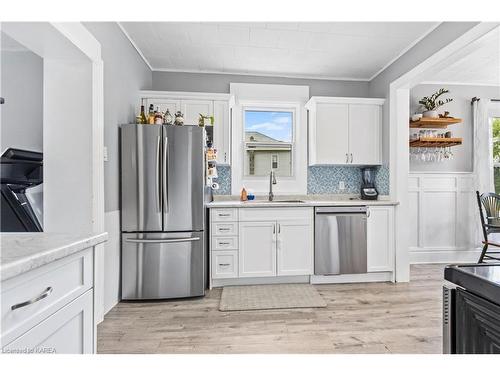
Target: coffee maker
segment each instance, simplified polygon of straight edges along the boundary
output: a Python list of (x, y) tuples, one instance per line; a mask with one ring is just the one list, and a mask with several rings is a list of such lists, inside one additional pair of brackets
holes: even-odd
[(376, 171), (374, 167), (365, 167), (361, 169), (362, 176), (361, 195), (361, 199), (366, 200), (378, 200), (378, 192), (375, 186), (375, 177)]

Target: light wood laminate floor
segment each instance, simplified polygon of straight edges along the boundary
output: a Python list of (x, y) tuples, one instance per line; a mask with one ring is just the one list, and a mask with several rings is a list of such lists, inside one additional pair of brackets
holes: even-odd
[(411, 283), (374, 283), (319, 285), (315, 286), (328, 304), (326, 308), (319, 308), (234, 312), (219, 312), (218, 307), (221, 289), (212, 289), (205, 298), (152, 303), (122, 302), (113, 308), (98, 327), (98, 353), (441, 353), (441, 309), (443, 277), (443, 265), (413, 265), (411, 269)]

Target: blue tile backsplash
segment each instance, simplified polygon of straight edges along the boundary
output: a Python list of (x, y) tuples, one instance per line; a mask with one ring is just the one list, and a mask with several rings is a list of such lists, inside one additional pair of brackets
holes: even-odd
[[(359, 194), (361, 183), (361, 169), (357, 167), (347, 166), (310, 166), (308, 169), (308, 194)], [(231, 170), (230, 166), (217, 166), (218, 174), (218, 182), (220, 186), (219, 190), (213, 192), (217, 195), (231, 195)], [(386, 166), (377, 167), (377, 172), (375, 181), (376, 187), (380, 195), (389, 195), (389, 168)], [(345, 181), (345, 190), (339, 191), (339, 181)]]

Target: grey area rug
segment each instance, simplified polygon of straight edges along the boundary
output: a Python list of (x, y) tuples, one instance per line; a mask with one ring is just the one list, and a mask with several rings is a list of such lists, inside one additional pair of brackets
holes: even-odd
[(234, 311), (255, 310), (278, 309), (327, 307), (326, 303), (314, 286), (307, 284), (274, 284), (270, 285), (232, 286), (223, 287), (219, 308), (220, 311)]

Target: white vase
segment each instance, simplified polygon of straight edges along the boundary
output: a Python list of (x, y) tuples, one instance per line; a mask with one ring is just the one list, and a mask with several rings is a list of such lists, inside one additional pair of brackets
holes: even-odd
[(439, 118), (439, 115), (437, 111), (435, 110), (431, 110), (433, 111), (426, 111), (423, 113), (423, 117), (432, 118)]

